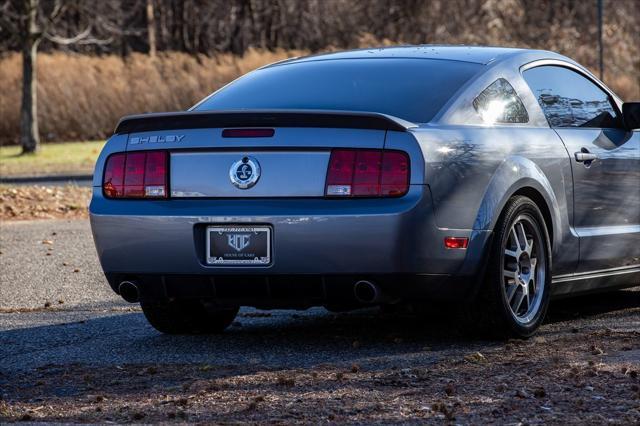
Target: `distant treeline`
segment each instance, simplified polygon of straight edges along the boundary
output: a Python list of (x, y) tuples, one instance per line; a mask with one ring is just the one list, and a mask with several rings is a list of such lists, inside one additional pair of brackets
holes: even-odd
[[(314, 51), (330, 46), (341, 48), (361, 45), (362, 34), (371, 34), (374, 39), (410, 43), (463, 43), (513, 45), (546, 48), (581, 55), (590, 65), (594, 65), (597, 43), (597, 0), (99, 0), (62, 0), (68, 6), (56, 21), (50, 32), (57, 36), (70, 37), (89, 29), (92, 37), (63, 47), (44, 39), (41, 46), (42, 50), (60, 49), (93, 54), (128, 54), (132, 52), (146, 53), (152, 50), (210, 54), (218, 52), (241, 54), (250, 47), (264, 49), (302, 49)], [(627, 60), (614, 61), (629, 70), (628, 63), (640, 61), (640, 0), (604, 0), (605, 41), (609, 60), (625, 55)], [(20, 40), (0, 18), (0, 50), (20, 50)], [(6, 21), (18, 15), (25, 0), (0, 0)], [(41, 8), (46, 11), (55, 9), (56, 0), (40, 0)]]

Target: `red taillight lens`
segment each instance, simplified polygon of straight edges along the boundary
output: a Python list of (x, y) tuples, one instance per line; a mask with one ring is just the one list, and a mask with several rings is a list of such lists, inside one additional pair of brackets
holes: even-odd
[(124, 171), (126, 156), (124, 153), (118, 153), (110, 156), (106, 162), (103, 180), (103, 190), (105, 195), (109, 198), (113, 198), (122, 197), (124, 194), (123, 188), (124, 180)]
[(167, 175), (168, 167), (168, 156), (166, 151), (141, 151), (137, 152), (112, 154), (107, 160), (103, 180), (103, 190), (106, 198), (166, 198), (168, 193)]
[(126, 154), (124, 187), (124, 196), (133, 198), (142, 197), (144, 194), (144, 177), (146, 153), (142, 152), (138, 152), (136, 153), (130, 153)]
[(469, 239), (465, 237), (445, 237), (444, 241), (445, 247), (445, 248), (450, 249), (466, 249), (468, 246)]
[(144, 177), (145, 197), (167, 197), (167, 153), (164, 151), (158, 151), (156, 152), (148, 152), (147, 154)]
[(352, 185), (355, 162), (356, 152), (352, 150), (335, 150), (331, 153), (326, 182), (326, 195), (335, 195), (350, 196), (352, 192)]
[(352, 184), (352, 196), (380, 196), (380, 185), (381, 169), (382, 151), (376, 150), (363, 150), (357, 152), (355, 163), (354, 174)]
[(384, 196), (397, 196), (405, 194), (408, 190), (409, 174), (409, 159), (407, 155), (401, 152), (395, 151), (385, 151), (383, 155), (381, 182), (381, 194)]
[(407, 154), (401, 151), (373, 150), (365, 149), (361, 150), (335, 149), (331, 153), (328, 169), (325, 192), (326, 196), (349, 197), (385, 197), (402, 196), (409, 190), (409, 159)]

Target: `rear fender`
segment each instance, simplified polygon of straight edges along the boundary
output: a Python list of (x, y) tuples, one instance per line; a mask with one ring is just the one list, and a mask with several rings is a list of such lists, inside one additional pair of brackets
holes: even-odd
[(491, 179), (483, 198), (472, 229), (493, 230), (496, 225), (507, 202), (515, 193), (524, 188), (531, 188), (538, 192), (544, 200), (550, 213), (552, 224), (547, 224), (553, 231), (553, 247), (559, 247), (562, 234), (560, 226), (561, 222), (561, 207), (549, 181), (540, 168), (532, 161), (520, 156), (509, 156), (498, 168)]

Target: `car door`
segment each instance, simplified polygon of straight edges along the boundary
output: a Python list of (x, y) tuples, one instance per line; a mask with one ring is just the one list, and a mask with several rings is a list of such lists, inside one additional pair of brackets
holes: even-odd
[(580, 240), (580, 255), (577, 273), (584, 273), (619, 268), (640, 263), (640, 133), (625, 130), (620, 111), (610, 94), (594, 81), (576, 70), (557, 65), (543, 65), (524, 70), (523, 75), (543, 110), (550, 125), (561, 138), (571, 158), (574, 189), (573, 228)]

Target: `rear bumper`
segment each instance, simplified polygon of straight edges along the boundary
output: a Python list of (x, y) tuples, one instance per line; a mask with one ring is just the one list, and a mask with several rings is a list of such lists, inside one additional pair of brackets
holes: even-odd
[[(436, 228), (429, 188), (423, 185), (412, 185), (407, 195), (396, 199), (329, 200), (325, 199), (176, 199), (168, 201), (138, 200), (108, 200), (102, 196), (100, 188), (96, 188), (90, 207), (90, 215), (93, 234), (101, 264), (107, 276), (143, 275), (148, 276), (180, 275), (225, 276), (281, 276), (304, 275), (326, 276), (399, 275), (474, 276), (479, 269), (490, 235), (490, 231), (448, 230)], [(269, 225), (272, 229), (272, 263), (267, 267), (224, 267), (207, 265), (205, 258), (205, 229), (212, 224), (236, 225), (249, 224)], [(461, 236), (470, 238), (468, 250), (448, 250), (443, 247), (444, 236)]]
[(354, 288), (355, 283), (365, 278), (379, 286), (386, 301), (391, 302), (399, 300), (460, 301), (466, 300), (474, 294), (476, 281), (469, 278), (433, 274), (415, 275), (237, 275), (180, 275), (126, 274), (106, 273), (108, 281), (114, 291), (119, 294), (119, 284), (125, 280), (135, 282), (140, 301), (175, 299), (205, 299), (226, 306), (252, 306), (264, 309), (283, 308), (296, 308), (303, 309), (315, 306), (357, 307), (363, 304), (356, 299)]

